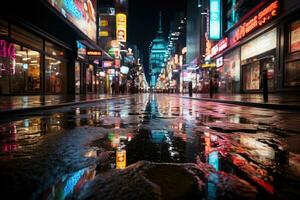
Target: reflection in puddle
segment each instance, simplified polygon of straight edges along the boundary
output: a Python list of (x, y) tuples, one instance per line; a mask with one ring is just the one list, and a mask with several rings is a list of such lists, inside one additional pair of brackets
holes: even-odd
[[(78, 193), (86, 182), (94, 179), (95, 175), (110, 171), (114, 169), (123, 169), (130, 165), (142, 160), (164, 163), (208, 163), (215, 171), (233, 174), (257, 188), (265, 199), (281, 194), (286, 190), (298, 194), (297, 189), (293, 184), (284, 184), (293, 179), (294, 185), (299, 185), (299, 180), (293, 177), (300, 177), (299, 166), (300, 160), (298, 154), (289, 152), (285, 138), (269, 132), (270, 128), (262, 128), (259, 123), (254, 123), (241, 114), (227, 113), (226, 107), (211, 105), (199, 106), (199, 102), (167, 97), (165, 96), (146, 95), (133, 97), (126, 100), (109, 101), (103, 104), (84, 105), (59, 111), (50, 111), (43, 114), (25, 118), (21, 120), (0, 124), (0, 162), (11, 162), (20, 175), (25, 167), (29, 172), (32, 164), (37, 171), (42, 168), (42, 164), (57, 159), (58, 168), (65, 169), (65, 165), (69, 164), (70, 171), (65, 170), (61, 179), (50, 187), (44, 194), (44, 198), (66, 199), (71, 198)], [(216, 185), (221, 178), (217, 173), (210, 173), (206, 185), (207, 199), (218, 199), (219, 192)], [(85, 143), (90, 146), (77, 147), (75, 138), (87, 137)], [(23, 176), (26, 182), (39, 179), (34, 170), (32, 178)], [(57, 158), (63, 151), (67, 151), (66, 155), (73, 155), (66, 158)], [(71, 132), (80, 128), (85, 130), (75, 134)], [(23, 158), (31, 158), (30, 164), (24, 162)], [(82, 169), (82, 170), (69, 174), (72, 169)], [(25, 189), (17, 188), (22, 193), (28, 193)], [(40, 160), (41, 155), (50, 156)], [(79, 161), (79, 155), (85, 159)], [(47, 155), (40, 153), (50, 151)], [(53, 153), (48, 149), (58, 151)], [(76, 166), (82, 162), (82, 166)], [(294, 152), (298, 151), (296, 146)]]
[(51, 187), (45, 191), (43, 195), (43, 199), (67, 199), (79, 192), (85, 183), (89, 181), (94, 179), (96, 174), (96, 166), (90, 166), (92, 167), (85, 168), (78, 171), (74, 173), (66, 175), (63, 176), (61, 180)]

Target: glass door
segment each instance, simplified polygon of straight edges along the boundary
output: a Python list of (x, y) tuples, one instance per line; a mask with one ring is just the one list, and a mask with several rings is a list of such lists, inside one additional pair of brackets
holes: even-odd
[(272, 91), (273, 90), (275, 89), (274, 85), (275, 81), (274, 70), (274, 63), (275, 59), (274, 56), (270, 56), (272, 57), (265, 58), (261, 60), (262, 68), (262, 70), (266, 69), (267, 70), (268, 82), (268, 89)]

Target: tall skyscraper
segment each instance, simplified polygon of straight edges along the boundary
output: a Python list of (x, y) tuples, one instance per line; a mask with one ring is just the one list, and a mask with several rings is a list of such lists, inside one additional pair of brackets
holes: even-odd
[(159, 28), (157, 32), (156, 36), (153, 40), (150, 45), (150, 46), (149, 67), (151, 79), (150, 82), (150, 86), (151, 88), (155, 88), (157, 81), (157, 79), (163, 68), (165, 68), (165, 55), (166, 55), (168, 51), (167, 47), (167, 43), (163, 35), (161, 18), (161, 14), (160, 12), (159, 19)]

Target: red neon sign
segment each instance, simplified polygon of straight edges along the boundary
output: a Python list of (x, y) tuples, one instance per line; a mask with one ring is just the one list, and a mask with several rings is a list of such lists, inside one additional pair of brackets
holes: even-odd
[(279, 4), (278, 0), (277, 0), (261, 11), (256, 15), (249, 20), (245, 22), (240, 26), (238, 27), (236, 32), (233, 38), (233, 41), (236, 42), (242, 39), (243, 38), (255, 29), (265, 24), (271, 20), (273, 18), (278, 15)]
[(212, 57), (218, 54), (219, 53), (220, 53), (225, 49), (228, 47), (228, 39), (227, 37), (219, 41), (216, 45), (211, 48), (211, 55)]

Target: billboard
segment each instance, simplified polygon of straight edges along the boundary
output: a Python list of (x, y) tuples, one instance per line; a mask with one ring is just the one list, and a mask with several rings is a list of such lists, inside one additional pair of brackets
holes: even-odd
[(127, 18), (126, 14), (120, 13), (119, 12), (116, 16), (116, 30), (117, 40), (121, 42), (126, 42), (127, 34), (126, 30), (127, 22)]
[(210, 0), (210, 4), (209, 21), (209, 39), (212, 40), (219, 40), (221, 37), (221, 1), (219, 0)]
[(69, 21), (73, 24), (81, 31), (91, 39), (96, 42), (96, 34), (97, 30), (96, 23), (96, 0), (46, 0), (59, 12)]
[(116, 20), (116, 16), (114, 15), (104, 14), (100, 14), (99, 22), (99, 26), (100, 28), (99, 33), (100, 37), (115, 37)]

